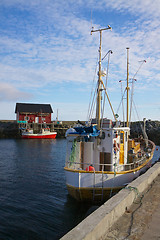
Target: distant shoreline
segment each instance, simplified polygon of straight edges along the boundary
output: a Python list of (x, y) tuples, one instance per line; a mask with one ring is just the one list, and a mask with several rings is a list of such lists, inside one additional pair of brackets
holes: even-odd
[[(21, 133), (19, 129), (19, 127), (16, 120), (0, 120), (0, 138), (21, 138)], [(160, 121), (156, 121), (148, 120), (150, 121), (146, 121), (146, 131), (149, 139), (153, 141), (155, 144), (160, 146)], [(57, 138), (63, 138), (65, 137), (65, 133), (67, 129), (74, 126), (77, 122), (78, 121), (63, 121), (62, 124), (54, 124), (54, 128), (57, 132)], [(131, 125), (131, 136), (134, 136), (139, 132), (143, 133), (142, 132), (139, 122), (138, 121), (136, 122), (132, 122)], [(141, 125), (143, 128), (143, 123), (141, 120)], [(86, 121), (82, 121), (83, 124)]]

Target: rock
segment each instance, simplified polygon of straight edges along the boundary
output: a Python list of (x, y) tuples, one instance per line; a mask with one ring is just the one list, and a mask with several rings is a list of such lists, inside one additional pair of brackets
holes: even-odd
[(0, 138), (21, 138), (21, 134), (17, 123), (16, 121), (0, 121)]
[[(146, 121), (146, 132), (148, 136), (148, 138), (152, 141), (157, 145), (160, 145), (160, 121), (153, 121), (150, 120)], [(137, 134), (142, 134), (143, 123), (142, 121), (140, 122), (132, 122), (131, 125), (131, 136), (134, 137), (139, 135)]]
[[(7, 120), (5, 121), (0, 121), (0, 138), (21, 138), (21, 132), (19, 129), (19, 127), (16, 121), (12, 120), (12, 121)], [(160, 145), (160, 121), (153, 121), (149, 120), (147, 121), (146, 122), (146, 131), (149, 139), (153, 141), (156, 145)], [(77, 122), (71, 121), (63, 121), (63, 123), (59, 125), (56, 125), (50, 126), (57, 131), (57, 138), (61, 138), (65, 137), (65, 133), (68, 128), (73, 127), (73, 125)], [(131, 129), (131, 137), (135, 137), (141, 134), (142, 134), (143, 123), (142, 121), (140, 122), (132, 122), (130, 127)]]

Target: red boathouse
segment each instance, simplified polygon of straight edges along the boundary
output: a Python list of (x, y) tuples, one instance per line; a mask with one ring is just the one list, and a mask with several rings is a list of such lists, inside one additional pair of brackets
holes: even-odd
[(16, 112), (16, 120), (19, 121), (24, 121), (30, 123), (51, 123), (51, 115), (53, 112), (53, 111), (50, 104), (40, 104), (22, 103), (16, 103), (15, 114)]

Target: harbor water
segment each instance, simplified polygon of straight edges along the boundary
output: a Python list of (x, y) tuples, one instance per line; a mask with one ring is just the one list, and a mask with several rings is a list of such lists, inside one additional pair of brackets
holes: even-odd
[(65, 184), (64, 167), (65, 161), (66, 143), (65, 139), (48, 140), (48, 139), (23, 139), (1, 139), (0, 142), (0, 239), (9, 240), (13, 239), (16, 240), (42, 240), (58, 239), (84, 219), (91, 206), (84, 204), (77, 203), (76, 201), (68, 196), (67, 190)]
[[(97, 208), (97, 206), (93, 206), (83, 203), (79, 203), (70, 197), (69, 198), (65, 184), (64, 170), (66, 147), (66, 139), (60, 139), (51, 140), (45, 139), (30, 139), (26, 140), (18, 139), (1, 139), (0, 142), (0, 239), (15, 240), (43, 240), (58, 239), (70, 230), (86, 217), (91, 212)], [(154, 156), (153, 161), (156, 161), (160, 156), (160, 148), (157, 146)]]

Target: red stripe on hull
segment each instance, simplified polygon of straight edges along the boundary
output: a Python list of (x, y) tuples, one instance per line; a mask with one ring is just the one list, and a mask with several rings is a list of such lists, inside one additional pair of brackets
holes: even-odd
[(53, 134), (49, 135), (22, 135), (22, 138), (25, 139), (55, 139), (57, 134)]

